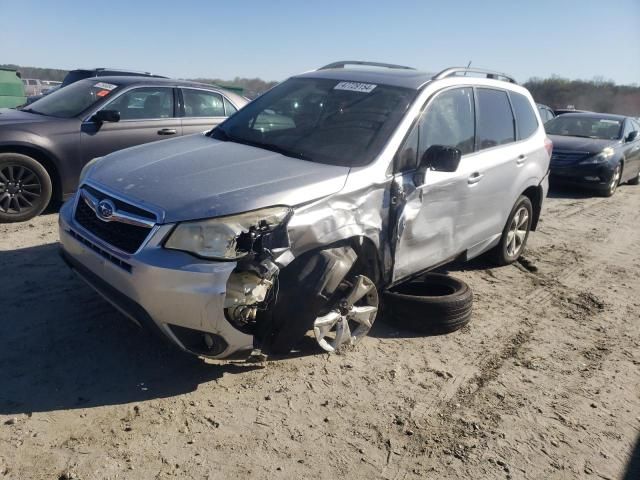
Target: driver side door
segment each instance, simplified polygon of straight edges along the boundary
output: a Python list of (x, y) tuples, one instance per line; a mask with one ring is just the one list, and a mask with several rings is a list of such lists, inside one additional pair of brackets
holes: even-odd
[[(466, 156), (473, 153), (475, 142), (475, 106), (473, 89), (469, 87), (447, 89), (436, 94), (430, 100), (405, 140), (396, 157), (392, 202), (396, 202), (394, 219), (395, 227), (395, 245), (392, 281), (394, 282), (451, 260), (466, 248), (468, 241), (464, 237), (466, 230), (465, 226), (473, 215), (473, 188), (470, 188), (469, 180), (473, 166), (472, 162), (465, 162)], [(455, 173), (420, 169), (420, 160), (428, 148), (433, 145), (451, 146), (462, 150), (462, 159)]]
[(117, 110), (120, 114), (120, 121), (98, 123), (91, 119), (83, 122), (81, 129), (81, 157), (84, 164), (93, 158), (103, 156), (118, 150), (142, 144), (175, 137), (182, 135), (182, 128), (180, 120), (176, 114), (175, 90), (171, 87), (157, 86), (136, 87), (126, 91), (103, 106), (100, 110)]

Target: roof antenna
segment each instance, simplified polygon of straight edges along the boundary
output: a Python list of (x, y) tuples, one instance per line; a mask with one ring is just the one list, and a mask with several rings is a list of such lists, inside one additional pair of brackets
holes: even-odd
[[(466, 68), (467, 71), (470, 67), (472, 63), (471, 59), (468, 63), (467, 67)], [(466, 70), (464, 76), (467, 76), (467, 72), (468, 73)]]

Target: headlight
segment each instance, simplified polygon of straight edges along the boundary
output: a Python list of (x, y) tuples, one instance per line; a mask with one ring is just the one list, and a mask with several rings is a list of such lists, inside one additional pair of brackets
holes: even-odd
[(277, 206), (236, 215), (191, 222), (186, 222), (178, 224), (164, 245), (166, 248), (184, 251), (209, 259), (226, 260), (235, 260), (241, 258), (249, 253), (243, 246), (238, 244), (239, 237), (243, 234), (266, 232), (272, 230), (287, 220), (291, 211), (289, 207)]
[(82, 184), (83, 180), (85, 179), (87, 175), (90, 171), (95, 165), (97, 161), (101, 159), (103, 157), (96, 157), (91, 160), (82, 168), (79, 179), (79, 184)]
[(615, 154), (615, 150), (611, 147), (606, 147), (598, 154), (590, 157), (580, 162), (582, 164), (592, 164), (605, 163), (609, 159)]

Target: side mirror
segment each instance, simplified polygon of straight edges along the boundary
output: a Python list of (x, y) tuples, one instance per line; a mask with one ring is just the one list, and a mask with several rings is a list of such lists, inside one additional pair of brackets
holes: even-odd
[(631, 142), (637, 139), (639, 133), (637, 130), (629, 133), (625, 140), (625, 142)]
[(420, 161), (420, 168), (431, 168), (432, 170), (446, 172), (455, 172), (459, 165), (462, 154), (461, 150), (455, 147), (438, 145), (433, 145), (425, 151)]
[(93, 115), (92, 120), (97, 123), (112, 122), (120, 122), (120, 115), (119, 111), (113, 110), (100, 110)]
[(455, 172), (459, 165), (462, 154), (461, 150), (455, 147), (439, 145), (431, 145), (424, 153), (420, 161), (419, 166), (414, 177), (414, 183), (417, 185), (423, 185), (424, 183), (426, 172), (429, 168), (435, 171), (450, 172)]

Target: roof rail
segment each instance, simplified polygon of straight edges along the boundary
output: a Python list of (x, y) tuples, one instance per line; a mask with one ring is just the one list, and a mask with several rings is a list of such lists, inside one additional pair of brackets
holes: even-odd
[[(143, 74), (148, 75), (152, 75), (151, 72), (125, 68), (111, 67), (99, 67), (94, 69), (97, 71), (107, 71), (111, 70), (116, 71), (131, 73)], [(90, 70), (92, 69), (87, 69)]]
[(440, 80), (448, 77), (455, 76), (461, 73), (467, 74), (468, 73), (482, 74), (486, 76), (486, 78), (506, 81), (512, 83), (517, 84), (516, 80), (512, 77), (503, 73), (498, 72), (490, 70), (481, 69), (477, 68), (457, 67), (452, 67), (441, 71), (433, 77), (433, 80)]
[(346, 65), (355, 65), (370, 66), (386, 68), (394, 69), (415, 70), (414, 68), (406, 66), (391, 64), (375, 62), (359, 61), (339, 61), (323, 66), (317, 70), (322, 70), (340, 68), (345, 68)]

